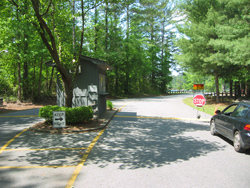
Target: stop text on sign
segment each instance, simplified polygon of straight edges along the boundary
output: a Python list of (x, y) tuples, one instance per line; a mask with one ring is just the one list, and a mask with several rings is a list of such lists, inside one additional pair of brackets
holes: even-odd
[(197, 107), (201, 107), (205, 105), (206, 104), (206, 100), (204, 96), (202, 95), (197, 95), (193, 98), (193, 102)]

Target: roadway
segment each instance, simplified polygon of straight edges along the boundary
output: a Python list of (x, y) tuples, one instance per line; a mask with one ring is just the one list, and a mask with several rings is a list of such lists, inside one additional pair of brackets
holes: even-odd
[[(191, 95), (168, 96), (136, 99), (124, 99), (111, 101), (119, 110), (109, 124), (107, 128), (101, 131), (75, 134), (52, 134), (32, 132), (25, 129), (42, 119), (32, 116), (23, 117), (11, 114), (11, 118), (5, 117), (0, 117), (0, 186), (5, 187), (72, 187), (76, 188), (87, 187), (111, 188), (118, 187), (124, 188), (139, 187), (149, 188), (154, 187), (225, 187), (248, 187), (250, 182), (249, 175), (250, 164), (249, 151), (243, 154), (235, 152), (231, 142), (221, 137), (209, 135), (209, 120), (211, 116), (205, 113), (198, 112), (182, 103), (182, 99)], [(198, 114), (202, 115), (200, 119), (196, 119)]]

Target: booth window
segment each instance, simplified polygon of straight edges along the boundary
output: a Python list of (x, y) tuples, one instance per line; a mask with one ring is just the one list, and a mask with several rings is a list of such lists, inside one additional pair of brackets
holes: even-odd
[(99, 85), (100, 93), (105, 93), (106, 92), (106, 88), (105, 75), (101, 74), (99, 74)]

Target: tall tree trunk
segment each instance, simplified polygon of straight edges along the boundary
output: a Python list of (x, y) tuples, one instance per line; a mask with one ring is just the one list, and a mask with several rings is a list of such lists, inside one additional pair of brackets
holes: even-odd
[[(17, 76), (18, 80), (18, 102), (21, 102), (22, 97), (21, 90), (21, 60), (19, 56), (20, 55), (17, 55), (18, 71), (18, 78)], [(19, 22), (20, 22), (19, 18), (19, 14), (18, 10), (16, 10), (16, 14), (18, 23), (18, 29), (19, 27)], [(21, 36), (19, 29), (17, 31), (17, 40), (20, 40)], [(20, 43), (17, 43), (18, 52), (20, 53), (21, 49), (20, 48)]]
[(72, 7), (73, 12), (72, 10), (73, 18), (73, 29), (72, 27), (73, 33), (72, 31), (73, 34), (72, 38), (73, 36), (72, 40), (73, 39), (72, 45), (73, 47), (73, 53), (75, 53), (75, 0), (73, 0)]
[(234, 99), (236, 100), (238, 97), (238, 82), (236, 80), (234, 83)]
[(108, 2), (106, 2), (105, 5), (105, 48), (106, 56), (107, 58), (108, 44)]
[(126, 53), (125, 68), (125, 83), (124, 88), (125, 94), (129, 94), (129, 47), (128, 49), (129, 35), (130, 22), (129, 15), (129, 4), (126, 5), (126, 10), (127, 10), (126, 14), (127, 18), (126, 16), (127, 21), (126, 26), (126, 39), (127, 43), (124, 45), (126, 45), (125, 48)]
[(95, 33), (94, 46), (95, 44), (94, 48), (94, 52), (98, 51), (97, 50), (97, 44), (98, 46), (97, 42), (98, 38), (98, 33), (97, 35), (98, 31), (97, 24), (98, 14), (96, 0), (95, 1), (95, 7), (94, 12), (95, 10), (94, 24), (95, 22), (94, 29)]
[(249, 80), (247, 80), (245, 84), (245, 97), (249, 97)]
[(216, 102), (219, 103), (220, 102), (220, 98), (219, 93), (220, 95), (219, 90), (219, 79), (218, 72), (219, 71), (215, 70), (215, 78), (216, 92)]
[(34, 91), (36, 79), (36, 64), (34, 60), (33, 65), (33, 76), (32, 83), (31, 94), (30, 98), (33, 102), (34, 100)]
[(230, 97), (234, 96), (233, 95), (233, 80), (230, 80)]
[(84, 39), (85, 26), (84, 28), (85, 24), (85, 15), (84, 8), (84, 4), (83, 0), (81, 0), (81, 5), (82, 19), (82, 24), (81, 37), (80, 46), (79, 53), (78, 62), (80, 62), (80, 58), (82, 51)]
[[(25, 32), (24, 34), (24, 46), (23, 51), (26, 56), (23, 63), (23, 77), (22, 81), (23, 87), (23, 99), (26, 100), (30, 97), (28, 95), (30, 92), (29, 86), (28, 71), (28, 60), (27, 56), (28, 48), (28, 37), (29, 37)], [(29, 10), (28, 9), (27, 0), (25, 0), (24, 3), (25, 11)], [(25, 26), (28, 28), (28, 25)], [(25, 29), (23, 30), (25, 31)]]
[(18, 102), (21, 102), (21, 97), (22, 99), (21, 94), (21, 64), (19, 59), (18, 62), (19, 60), (18, 65)]
[(38, 91), (37, 96), (39, 101), (41, 94), (41, 85), (42, 71), (43, 65), (42, 67), (43, 63), (43, 57), (41, 57), (40, 68), (39, 76), (38, 87)]
[[(156, 82), (156, 72), (155, 68), (156, 70), (155, 61), (155, 56), (154, 47), (151, 47), (151, 53), (150, 51), (151, 55), (150, 53), (151, 57), (151, 61), (152, 71), (152, 75), (151, 79), (152, 87), (155, 89), (157, 89)], [(152, 44), (154, 42), (153, 39), (153, 30), (151, 33), (151, 40)]]
[(117, 66), (113, 67), (115, 68), (115, 76), (116, 74), (115, 79), (115, 94), (118, 95), (120, 94), (119, 89), (119, 74), (118, 67)]
[[(26, 100), (28, 99), (28, 95), (30, 92), (29, 93), (29, 88), (28, 84), (29, 86), (28, 73), (28, 60), (26, 57), (23, 63), (23, 80), (22, 78), (23, 86), (23, 99)], [(27, 40), (24, 41), (24, 53), (27, 54), (28, 46), (28, 44)], [(28, 37), (25, 33), (24, 36), (25, 39)]]
[(161, 44), (162, 42), (161, 47), (161, 70), (162, 74), (161, 79), (161, 87), (160, 89), (162, 93), (165, 93), (166, 91), (166, 66), (165, 62), (166, 63), (164, 60), (164, 47), (165, 31), (165, 17), (163, 17), (162, 26), (162, 37)]

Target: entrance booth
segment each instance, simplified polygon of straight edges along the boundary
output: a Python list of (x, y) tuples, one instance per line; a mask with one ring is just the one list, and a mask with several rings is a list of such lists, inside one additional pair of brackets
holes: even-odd
[[(79, 73), (76, 78), (75, 85), (73, 91), (72, 107), (87, 106), (93, 106), (94, 115), (98, 117), (103, 114), (106, 110), (106, 105), (107, 87), (106, 89), (107, 82), (107, 78), (106, 71), (112, 70), (112, 67), (105, 61), (85, 56), (81, 56), (80, 61), (79, 69)], [(60, 106), (65, 106), (65, 96), (61, 81), (60, 79), (57, 79), (57, 104)]]

